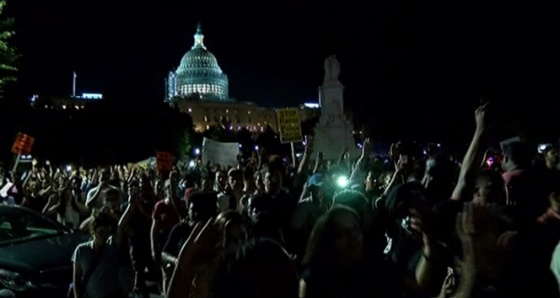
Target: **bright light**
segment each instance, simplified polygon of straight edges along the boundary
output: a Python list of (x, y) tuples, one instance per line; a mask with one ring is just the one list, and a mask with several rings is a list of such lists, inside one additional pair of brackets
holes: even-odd
[(103, 95), (99, 93), (82, 93), (82, 94), (81, 98), (86, 99), (103, 99)]
[(71, 165), (67, 165), (66, 167), (66, 171), (69, 172), (73, 169), (72, 168)]
[(347, 177), (343, 176), (340, 176), (337, 180), (337, 182), (338, 186), (342, 187), (346, 187), (347, 186), (349, 182)]
[(308, 108), (319, 108), (319, 104), (317, 103), (304, 103), (304, 106)]
[(256, 152), (257, 151), (259, 150), (259, 146), (257, 145), (256, 144), (254, 148)]
[(194, 160), (192, 160), (190, 161), (188, 166), (190, 167), (188, 168), (194, 168), (196, 164)]
[(201, 154), (200, 153), (200, 149), (199, 148), (195, 148), (194, 150), (194, 154), (197, 155)]
[(486, 163), (488, 167), (492, 167), (492, 166), (494, 163), (494, 159), (493, 157), (489, 157), (486, 161)]

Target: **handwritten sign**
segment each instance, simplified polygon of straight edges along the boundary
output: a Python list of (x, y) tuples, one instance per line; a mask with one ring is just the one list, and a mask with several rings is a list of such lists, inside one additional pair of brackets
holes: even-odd
[(301, 125), (298, 109), (292, 109), (280, 109), (276, 110), (276, 114), (277, 118), (280, 135), (281, 143), (288, 143), (299, 142), (303, 140)]
[(26, 134), (19, 132), (16, 137), (13, 145), (11, 150), (13, 154), (24, 155), (30, 154), (34, 143), (34, 138)]
[(167, 152), (162, 151), (158, 151), (157, 153), (156, 151), (156, 164), (158, 171), (163, 172), (169, 172), (173, 170), (173, 155)]
[(223, 166), (237, 166), (238, 162), (237, 158), (239, 151), (239, 144), (236, 142), (221, 142), (215, 141), (204, 137), (202, 148), (202, 162), (205, 164), (209, 162)]

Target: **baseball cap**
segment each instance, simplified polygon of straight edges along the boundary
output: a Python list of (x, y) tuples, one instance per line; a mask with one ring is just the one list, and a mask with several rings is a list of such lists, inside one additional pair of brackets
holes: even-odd
[(323, 184), (323, 175), (321, 174), (312, 174), (314, 175), (310, 176), (307, 182), (307, 186), (309, 187), (314, 186), (321, 187)]

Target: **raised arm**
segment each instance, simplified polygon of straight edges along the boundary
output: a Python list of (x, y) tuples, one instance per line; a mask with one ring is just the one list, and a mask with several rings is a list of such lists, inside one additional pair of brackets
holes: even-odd
[(463, 160), (457, 183), (452, 195), (453, 200), (468, 200), (468, 191), (474, 188), (475, 180), (474, 182), (474, 177), (479, 169), (481, 162), (482, 156), (485, 150), (485, 142), (484, 138), (487, 134), (489, 117), (488, 116), (488, 102), (475, 111), (476, 127), (472, 140)]

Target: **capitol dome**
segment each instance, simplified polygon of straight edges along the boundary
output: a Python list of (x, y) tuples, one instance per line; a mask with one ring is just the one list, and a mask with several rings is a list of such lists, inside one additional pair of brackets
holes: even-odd
[(183, 98), (190, 97), (197, 97), (204, 100), (210, 100), (229, 101), (228, 92), (228, 79), (219, 66), (216, 58), (206, 47), (203, 42), (204, 38), (199, 24), (194, 35), (194, 44), (191, 49), (183, 57), (177, 70), (170, 72), (167, 81), (167, 101), (177, 97)]

